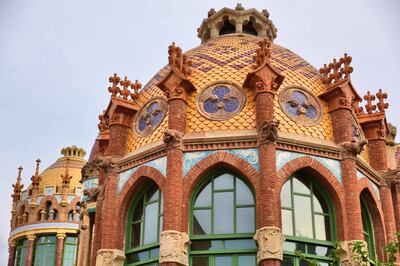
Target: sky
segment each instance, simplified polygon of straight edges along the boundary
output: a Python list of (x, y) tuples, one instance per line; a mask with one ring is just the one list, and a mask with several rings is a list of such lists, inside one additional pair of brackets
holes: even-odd
[[(12, 183), (16, 180), (18, 166), (24, 166), (23, 179), (26, 189), (34, 172), (36, 158), (41, 158), (43, 170), (60, 157), (60, 148), (72, 145), (83, 147), (89, 153), (97, 134), (98, 115), (106, 108), (110, 95), (107, 90), (109, 76), (116, 72), (122, 77), (126, 75), (132, 80), (138, 79), (143, 85), (161, 68), (167, 63), (167, 47), (173, 40), (185, 51), (201, 44), (196, 31), (210, 8), (235, 7), (238, 1), (182, 1), (76, 0), (63, 1), (59, 0), (0, 0), (0, 111), (3, 115), (0, 133), (0, 198), (2, 207), (0, 213), (0, 264), (5, 266), (8, 255), (7, 250), (11, 204)], [(278, 29), (278, 36), (275, 42), (297, 53), (317, 68), (332, 61), (333, 57), (340, 58), (346, 52), (353, 57), (352, 83), (361, 96), (369, 90), (375, 93), (379, 88), (388, 93), (389, 108), (387, 112), (388, 121), (400, 126), (399, 104), (400, 100), (400, 53), (398, 49), (400, 41), (400, 0), (339, 0), (333, 1), (291, 0), (265, 1), (241, 1), (245, 8), (267, 9), (270, 13), (270, 18)]]

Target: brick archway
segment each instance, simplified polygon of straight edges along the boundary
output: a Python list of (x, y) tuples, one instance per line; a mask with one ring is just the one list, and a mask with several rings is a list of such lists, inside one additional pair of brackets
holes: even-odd
[(164, 175), (156, 169), (152, 167), (148, 166), (140, 166), (128, 179), (118, 197), (118, 206), (116, 206), (118, 209), (118, 225), (119, 230), (117, 235), (118, 237), (116, 245), (119, 250), (125, 250), (123, 245), (125, 237), (125, 230), (126, 216), (131, 203), (134, 198), (136, 193), (140, 192), (140, 190), (148, 181), (152, 181), (157, 184), (163, 194), (164, 194), (165, 186), (166, 179)]
[(283, 166), (277, 173), (277, 177), (280, 181), (279, 189), (281, 190), (283, 186), (288, 179), (292, 175), (300, 170), (308, 170), (311, 177), (315, 180), (317, 184), (321, 186), (323, 190), (327, 193), (333, 204), (335, 211), (336, 217), (336, 221), (337, 235), (338, 239), (343, 240), (346, 234), (346, 221), (343, 186), (342, 186), (332, 172), (328, 169), (321, 163), (314, 159), (308, 156), (304, 156), (290, 161)]
[(357, 187), (357, 193), (359, 196), (360, 200), (363, 200), (370, 214), (375, 234), (375, 249), (377, 258), (381, 260), (385, 259), (385, 254), (384, 249), (386, 241), (386, 233), (383, 213), (380, 202), (367, 178), (363, 178), (358, 181)]
[[(186, 227), (188, 224), (190, 198), (194, 190), (204, 177), (217, 168), (222, 167), (230, 170), (239, 174), (243, 177), (253, 191), (255, 196), (256, 204), (259, 199), (259, 173), (245, 160), (231, 153), (220, 151), (206, 157), (193, 166), (184, 178), (183, 181), (183, 200), (182, 207), (184, 208), (183, 213), (182, 222)], [(257, 203), (256, 205), (256, 213), (259, 213), (259, 208)]]

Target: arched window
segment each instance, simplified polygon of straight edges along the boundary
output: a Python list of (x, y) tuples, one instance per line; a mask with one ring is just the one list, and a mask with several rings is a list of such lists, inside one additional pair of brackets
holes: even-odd
[(310, 180), (303, 175), (291, 176), (282, 188), (281, 195), (282, 227), (286, 240), (284, 244), (284, 260), (283, 265), (287, 266), (292, 265), (309, 265), (303, 261), (299, 261), (298, 257), (294, 256), (297, 251), (301, 252), (308, 258), (313, 259), (317, 259), (321, 266), (329, 265), (332, 259), (328, 256), (334, 245), (335, 234), (334, 230), (333, 209), (328, 199), (320, 189)]
[(26, 239), (19, 239), (17, 243), (17, 247), (15, 261), (15, 266), (21, 266), (25, 265), (27, 252), (28, 242), (28, 240)]
[(375, 254), (374, 235), (373, 225), (372, 222), (371, 217), (366, 206), (363, 201), (364, 200), (361, 200), (362, 220), (363, 227), (364, 241), (367, 242), (370, 261), (371, 264), (375, 265)]
[(56, 251), (57, 241), (56, 236), (41, 236), (39, 237), (38, 237), (35, 243), (36, 249), (35, 247), (34, 261), (34, 265), (49, 266), (54, 266), (56, 261)]
[(157, 263), (159, 256), (159, 238), (162, 226), (163, 201), (161, 192), (156, 184), (152, 183), (135, 199), (128, 213), (126, 234), (126, 259), (127, 265), (154, 265), (150, 263)]
[(50, 212), (52, 209), (52, 202), (50, 201), (46, 201), (45, 206), (45, 220), (49, 220), (50, 218)]
[(72, 266), (76, 265), (77, 249), (77, 237), (75, 236), (68, 236), (65, 238), (64, 245), (62, 261), (62, 265), (65, 266)]
[(247, 185), (240, 179), (236, 176), (229, 173), (220, 173), (214, 175), (203, 184), (199, 188), (195, 193), (191, 203), (190, 230), (190, 238), (192, 242), (190, 249), (190, 264), (193, 266), (206, 266), (210, 265), (221, 266), (227, 265), (250, 266), (256, 266), (256, 250), (257, 250), (253, 236), (255, 232), (255, 203), (253, 194)]

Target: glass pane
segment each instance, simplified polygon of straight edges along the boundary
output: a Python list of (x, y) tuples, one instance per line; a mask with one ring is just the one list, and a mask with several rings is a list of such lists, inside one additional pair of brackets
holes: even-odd
[(294, 192), (308, 194), (310, 194), (310, 191), (308, 185), (305, 184), (301, 181), (296, 178), (293, 178), (293, 186)]
[(228, 256), (219, 256), (215, 257), (215, 266), (232, 266), (232, 257)]
[(209, 258), (205, 256), (201, 256), (203, 257), (193, 257), (192, 260), (192, 266), (208, 266), (209, 264)]
[(288, 257), (284, 257), (283, 260), (283, 264), (281, 265), (286, 266), (293, 266), (295, 265), (295, 261), (294, 258)]
[(288, 183), (287, 181), (283, 187), (282, 186), (281, 197), (281, 205), (282, 207), (286, 207), (291, 208), (291, 193), (290, 180)]
[(312, 222), (311, 203), (311, 198), (302, 196), (294, 195), (295, 213), (295, 226), (296, 230), (295, 235), (301, 237), (313, 238)]
[(238, 266), (255, 266), (256, 264), (256, 259), (254, 255), (251, 255), (247, 256), (239, 256), (238, 259)]
[(319, 191), (317, 189), (313, 188), (313, 192), (314, 212), (329, 213), (329, 210), (324, 198), (323, 197)]
[(137, 221), (142, 219), (143, 211), (143, 198), (141, 198), (136, 205), (135, 208), (133, 215), (133, 222)]
[(303, 253), (306, 253), (306, 245), (303, 243), (295, 243), (296, 246), (295, 251), (299, 251)]
[(288, 210), (282, 209), (282, 225), (283, 231), (285, 235), (293, 235), (293, 226), (292, 215), (292, 211)]
[(329, 266), (329, 263), (327, 262), (319, 262), (319, 265), (322, 266)]
[(224, 174), (214, 179), (214, 189), (233, 189), (233, 182), (234, 180), (232, 175), (228, 174)]
[(220, 240), (196, 240), (198, 241), (193, 241), (191, 245), (191, 250), (195, 251), (196, 250), (219, 250), (223, 249), (223, 242)]
[(307, 253), (309, 254), (323, 256), (328, 256), (329, 251), (328, 247), (319, 246), (310, 244), (308, 244), (307, 247)]
[(137, 223), (132, 225), (131, 240), (131, 247), (133, 248), (139, 246), (141, 242), (141, 229), (142, 223)]
[(220, 193), (214, 193), (214, 233), (218, 234), (229, 233), (233, 233), (234, 229), (234, 218), (233, 213), (234, 215), (233, 200), (233, 192), (224, 192)]
[(250, 204), (254, 204), (253, 194), (252, 193), (248, 186), (242, 181), (238, 178), (236, 178), (236, 204), (241, 205)]
[(150, 259), (155, 259), (159, 257), (159, 248), (154, 248), (156, 249), (151, 249), (150, 252)]
[(254, 218), (255, 220), (254, 213), (254, 207), (250, 207), (248, 208), (238, 208), (237, 207), (236, 212), (237, 230), (235, 231), (238, 233), (251, 233), (255, 231), (255, 223)]
[(211, 205), (211, 183), (209, 183), (199, 194), (196, 199), (194, 207), (210, 207)]
[(295, 252), (296, 250), (296, 243), (290, 242), (285, 241), (284, 244), (284, 251)]
[(153, 200), (158, 200), (159, 196), (159, 191), (158, 187), (154, 185), (154, 186), (151, 187), (147, 190), (146, 195), (146, 202), (155, 201)]
[(211, 232), (211, 210), (196, 210), (194, 211), (193, 220), (193, 233), (196, 234), (210, 234)]
[(147, 205), (146, 204), (145, 210), (144, 239), (143, 244), (147, 244), (157, 242), (158, 236), (158, 202), (157, 202)]
[(244, 239), (240, 240), (234, 239), (236, 240), (225, 240), (225, 249), (228, 250), (248, 249), (257, 249), (255, 241), (251, 239)]
[(299, 266), (310, 266), (310, 264), (308, 262), (304, 261), (300, 261)]
[(319, 215), (315, 215), (314, 218), (315, 223), (315, 227), (316, 239), (323, 240), (330, 240), (330, 234), (329, 229), (330, 231), (329, 222), (329, 217), (327, 216)]

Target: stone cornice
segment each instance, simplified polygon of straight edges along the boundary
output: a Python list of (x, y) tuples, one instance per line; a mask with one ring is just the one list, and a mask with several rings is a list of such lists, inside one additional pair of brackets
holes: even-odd
[(79, 222), (42, 222), (38, 223), (34, 223), (21, 226), (17, 228), (10, 232), (9, 241), (19, 238), (23, 236), (34, 234), (59, 233), (70, 233), (77, 234), (79, 227)]

